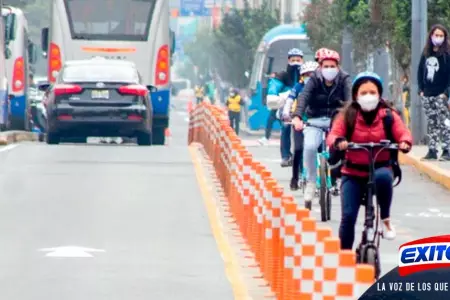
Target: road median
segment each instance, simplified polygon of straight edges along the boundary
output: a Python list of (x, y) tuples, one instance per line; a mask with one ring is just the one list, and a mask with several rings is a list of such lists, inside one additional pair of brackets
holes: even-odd
[(31, 132), (23, 131), (7, 131), (3, 132), (0, 132), (0, 146), (3, 145), (7, 145), (20, 142), (29, 141), (38, 141), (38, 137), (35, 133)]
[[(190, 113), (188, 144), (198, 143), (202, 145), (212, 164), (218, 184), (222, 187), (229, 214), (245, 244), (244, 248), (248, 249), (257, 263), (256, 265), (273, 293), (271, 296), (281, 300), (322, 298), (357, 299), (373, 284), (375, 272), (373, 266), (364, 264), (357, 264), (355, 252), (347, 250), (341, 250), (339, 237), (333, 236), (331, 226), (320, 226), (309, 210), (298, 207), (292, 195), (286, 192), (265, 165), (255, 159), (229, 125), (229, 121), (226, 112), (220, 108), (207, 103), (201, 103)], [(348, 277), (335, 275), (346, 273)]]

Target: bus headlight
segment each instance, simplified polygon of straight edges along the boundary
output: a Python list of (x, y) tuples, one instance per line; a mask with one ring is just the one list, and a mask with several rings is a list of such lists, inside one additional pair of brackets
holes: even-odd
[(165, 80), (166, 78), (166, 74), (162, 72), (160, 72), (159, 75), (158, 74), (160, 80)]
[(14, 86), (18, 89), (21, 88), (23, 83), (21, 82), (23, 81), (17, 80), (16, 80), (14, 84), (16, 85)]

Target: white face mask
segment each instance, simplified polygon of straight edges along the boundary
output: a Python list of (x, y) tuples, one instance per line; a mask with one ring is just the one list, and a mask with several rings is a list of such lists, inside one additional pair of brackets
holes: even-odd
[(339, 69), (337, 68), (322, 68), (321, 71), (322, 75), (325, 79), (329, 81), (333, 81), (336, 77), (338, 75)]
[(375, 110), (379, 103), (380, 99), (377, 95), (367, 94), (363, 96), (360, 96), (357, 100), (357, 101), (360, 106), (362, 110), (367, 112)]
[(310, 77), (308, 77), (304, 79), (304, 85), (306, 85), (310, 79)]
[(438, 37), (432, 36), (432, 38), (431, 39), (434, 46), (438, 46), (442, 45), (444, 41), (444, 37)]
[(301, 66), (301, 62), (289, 62), (289, 65), (292, 66), (296, 66), (300, 67)]

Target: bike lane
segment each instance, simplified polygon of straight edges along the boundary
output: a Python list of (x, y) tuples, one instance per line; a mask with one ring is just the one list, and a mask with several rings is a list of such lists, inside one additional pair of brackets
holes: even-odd
[[(380, 252), (381, 260), (382, 275), (388, 272), (397, 265), (399, 245), (415, 239), (444, 234), (448, 234), (448, 228), (450, 224), (450, 191), (437, 184), (411, 166), (402, 165), (403, 177), (401, 184), (394, 189), (394, 197), (391, 212), (391, 218), (397, 232), (397, 238), (393, 241), (382, 240)], [(257, 160), (264, 164), (272, 171), (273, 175), (285, 189), (293, 195), (302, 208), (304, 204), (301, 190), (293, 192), (289, 191), (289, 186), (292, 168), (281, 168), (280, 161), (279, 142), (271, 141), (270, 145), (263, 147), (259, 145), (255, 137), (243, 135), (243, 142), (248, 148)], [(333, 197), (332, 204), (331, 220), (326, 223), (318, 222), (319, 226), (328, 226), (332, 228), (334, 235), (338, 236), (338, 231), (340, 220), (340, 197)], [(364, 210), (361, 208), (356, 229), (355, 248), (359, 242), (363, 228)], [(320, 221), (320, 209), (317, 196), (313, 203), (313, 216)]]

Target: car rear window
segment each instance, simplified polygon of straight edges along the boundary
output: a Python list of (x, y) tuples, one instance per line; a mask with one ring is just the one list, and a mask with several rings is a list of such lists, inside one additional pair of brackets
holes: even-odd
[(74, 65), (72, 66), (66, 66), (63, 71), (62, 78), (64, 82), (118, 82), (135, 83), (139, 83), (139, 79), (137, 71), (133, 68), (128, 66), (106, 65)]

